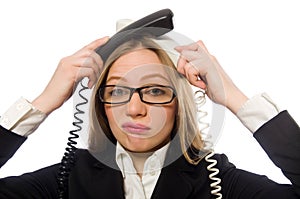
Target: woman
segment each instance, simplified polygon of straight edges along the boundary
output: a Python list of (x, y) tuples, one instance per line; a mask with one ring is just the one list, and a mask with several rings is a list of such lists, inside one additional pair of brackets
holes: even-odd
[[(178, 62), (174, 64), (164, 51), (152, 40), (148, 38), (130, 41), (117, 48), (103, 65), (102, 60), (93, 50), (106, 43), (107, 38), (105, 37), (86, 46), (71, 56), (62, 59), (55, 73), (44, 91), (32, 103), (33, 108), (27, 111), (26, 116), (32, 119), (32, 115), (47, 115), (59, 107), (71, 96), (73, 85), (84, 77), (89, 77), (88, 87), (94, 87), (91, 106), (91, 125), (89, 141), (89, 150), (77, 150), (75, 156), (76, 161), (68, 177), (66, 195), (70, 198), (205, 198), (219, 197), (230, 198), (300, 198), (299, 144), (300, 134), (299, 128), (286, 111), (278, 113), (277, 109), (264, 94), (252, 100), (248, 99), (234, 84), (223, 70), (214, 57), (210, 55), (202, 42), (175, 48), (181, 55)], [(203, 157), (209, 157), (206, 144), (201, 137), (196, 117), (196, 106), (193, 102), (193, 94), (189, 83), (205, 91), (208, 97), (216, 103), (223, 105), (239, 117), (246, 127), (255, 131), (254, 135), (271, 158), (291, 181), (293, 185), (280, 185), (264, 177), (237, 169), (227, 159), (225, 155), (215, 154), (212, 159)], [(5, 198), (59, 198), (57, 181), (59, 165), (54, 165), (35, 172), (16, 177), (3, 178), (0, 182), (0, 197)], [(1, 121), (1, 166), (9, 159), (26, 138), (45, 117), (39, 117), (31, 129), (24, 132), (23, 124), (27, 121), (19, 121), (11, 126)], [(212, 166), (210, 161), (217, 161), (218, 175), (214, 176), (207, 167)], [(253, 118), (259, 118), (258, 121), (253, 122)], [(255, 112), (255, 117), (250, 116)]]

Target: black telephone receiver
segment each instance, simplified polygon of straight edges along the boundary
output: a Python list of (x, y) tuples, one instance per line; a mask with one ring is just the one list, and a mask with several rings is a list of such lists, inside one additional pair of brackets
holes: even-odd
[(172, 19), (173, 15), (172, 11), (169, 9), (164, 9), (144, 17), (139, 20), (132, 23), (118, 31), (115, 35), (113, 35), (109, 41), (104, 45), (99, 47), (95, 50), (101, 57), (104, 63), (110, 54), (119, 46), (130, 39), (140, 35), (147, 34), (157, 37), (162, 35), (170, 31), (174, 28)]
[[(136, 21), (125, 27), (112, 36), (108, 42), (104, 45), (99, 47), (95, 50), (101, 57), (104, 63), (111, 53), (119, 46), (125, 42), (131, 39), (144, 34), (150, 35), (156, 37), (158, 37), (174, 29), (172, 20), (173, 14), (170, 9), (164, 9), (146, 16)], [(77, 129), (69, 131), (70, 135), (68, 139), (66, 150), (60, 164), (59, 173), (57, 178), (58, 186), (58, 191), (59, 199), (68, 198), (68, 181), (69, 173), (75, 163), (75, 157), (76, 146), (77, 142), (73, 140), (80, 136), (76, 133), (82, 130), (81, 125), (84, 121), (77, 116), (85, 113), (79, 107), (88, 103), (88, 99), (83, 96), (81, 92), (89, 88), (80, 83), (82, 88), (77, 92), (83, 101), (75, 105), (76, 112), (74, 113), (74, 117), (76, 121), (72, 123)]]

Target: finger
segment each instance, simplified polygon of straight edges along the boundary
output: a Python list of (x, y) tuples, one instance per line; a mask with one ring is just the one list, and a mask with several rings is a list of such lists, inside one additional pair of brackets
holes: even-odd
[(185, 67), (185, 75), (189, 82), (193, 85), (198, 87), (205, 90), (206, 86), (205, 80), (201, 79), (199, 75), (199, 73), (196, 68), (193, 67), (192, 63), (188, 63)]
[(188, 76), (187, 78), (191, 85), (195, 86), (204, 90), (205, 90), (206, 86), (206, 84), (200, 79), (199, 79), (197, 75), (188, 73), (187, 76)]
[(190, 44), (188, 45), (178, 46), (174, 49), (181, 53), (183, 51), (197, 51), (202, 53), (203, 52), (207, 54), (211, 55), (208, 50), (203, 41), (200, 40), (195, 43)]
[(180, 57), (177, 62), (177, 68), (178, 72), (181, 72), (179, 73), (184, 74), (184, 66), (189, 62), (194, 60), (198, 58), (199, 56), (196, 51), (187, 50), (183, 50), (179, 53), (181, 53)]
[(187, 78), (190, 83), (197, 81), (198, 77), (197, 71), (189, 64), (188, 63), (185, 67), (185, 77)]
[(206, 50), (204, 51), (210, 54), (208, 50), (203, 41), (199, 40), (198, 42), (197, 40), (197, 43), (201, 49)]
[(91, 56), (96, 64), (97, 67), (96, 67), (98, 71), (99, 74), (97, 75), (101, 75), (100, 74), (103, 69), (103, 61), (100, 55), (98, 54), (94, 51), (93, 51), (90, 56)]
[(184, 50), (181, 52), (181, 56), (188, 61), (189, 61), (189, 62), (199, 58), (201, 55), (202, 54), (197, 51), (188, 50)]
[(177, 71), (182, 74), (185, 75), (184, 67), (187, 63), (187, 61), (181, 56), (180, 56), (177, 62)]
[(105, 37), (98, 39), (92, 42), (85, 47), (88, 49), (90, 49), (94, 50), (98, 47), (104, 45), (109, 39), (108, 35), (107, 37), (106, 35)]
[(196, 60), (195, 60), (189, 63), (198, 73), (198, 77), (206, 84), (207, 84), (207, 80), (206, 77), (211, 67), (210, 66), (210, 60), (204, 59), (198, 59)]
[(198, 49), (199, 45), (196, 41), (195, 43), (193, 43), (186, 45), (179, 46), (175, 47), (175, 50), (179, 51), (177, 52), (182, 52), (183, 50), (187, 50), (196, 51)]
[(89, 58), (85, 58), (77, 59), (75, 63), (74, 62), (74, 67), (78, 67), (79, 69), (82, 68), (82, 69), (87, 68), (92, 70), (96, 77), (99, 77), (100, 73), (100, 70), (98, 65), (94, 60), (92, 57), (87, 57)]
[(198, 80), (197, 83), (198, 87), (206, 91), (207, 89), (207, 85), (204, 81), (200, 80)]
[(206, 90), (207, 86), (207, 84), (197, 76), (198, 77), (194, 76), (196, 77), (190, 79), (192, 80), (188, 81), (193, 85), (204, 90)]
[(82, 49), (94, 50), (98, 47), (104, 45), (109, 39), (109, 37), (107, 36), (104, 37), (99, 39), (97, 39), (85, 46), (81, 49), (78, 51), (84, 50)]
[(100, 56), (95, 51), (91, 50), (82, 50), (80, 51), (79, 51), (73, 55), (73, 62), (72, 64), (77, 67), (89, 67), (93, 68), (93, 69), (97, 75), (101, 75), (100, 74), (102, 70), (103, 62)]
[(194, 86), (195, 86), (204, 90), (206, 90), (206, 86), (207, 87), (205, 83), (205, 82), (200, 79), (199, 78), (197, 75), (189, 74), (189, 77), (187, 78), (191, 85), (192, 84)]
[(88, 86), (90, 89), (95, 84), (97, 80), (97, 76), (92, 68), (79, 68), (79, 70), (77, 72), (76, 78), (75, 82), (77, 82), (81, 81), (84, 77), (87, 77), (89, 79)]
[(70, 56), (63, 59), (60, 64), (62, 72), (60, 73), (66, 77), (67, 76), (73, 80), (70, 81), (74, 82), (78, 82), (85, 77), (87, 77), (91, 80), (97, 79), (98, 75), (97, 69), (98, 67), (95, 63), (91, 57), (89, 57), (89, 59), (81, 57), (82, 58), (74, 58), (74, 56)]

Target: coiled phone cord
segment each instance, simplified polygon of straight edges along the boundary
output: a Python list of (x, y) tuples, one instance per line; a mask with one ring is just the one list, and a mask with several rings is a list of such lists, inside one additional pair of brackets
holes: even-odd
[(210, 185), (211, 189), (212, 187), (211, 194), (217, 197), (215, 198), (218, 199), (222, 199), (222, 194), (218, 192), (222, 191), (221, 190), (221, 179), (217, 177), (218, 173), (219, 173), (219, 169), (215, 167), (217, 164), (217, 160), (213, 159), (214, 154), (215, 154), (213, 150), (212, 151), (213, 145), (214, 144), (210, 141), (211, 135), (205, 131), (209, 128), (209, 124), (207, 122), (203, 121), (206, 116), (208, 115), (206, 111), (203, 110), (203, 106), (205, 105), (206, 101), (205, 95), (206, 95), (205, 91), (199, 90), (198, 89), (195, 93), (195, 100), (197, 108), (198, 118), (198, 122), (200, 126), (200, 130), (202, 135), (202, 138), (207, 141), (205, 141), (206, 147), (209, 152), (205, 157), (206, 162), (210, 164), (207, 166), (207, 170), (210, 172), (209, 177), (213, 182)]
[(211, 158), (215, 154), (214, 151), (212, 151), (207, 155), (205, 156), (205, 160), (210, 164), (207, 166), (207, 170), (211, 172), (209, 175), (209, 178), (213, 181), (210, 185), (212, 189), (211, 192), (212, 195), (216, 196), (216, 199), (222, 199), (222, 194), (218, 192), (222, 191), (221, 190), (221, 187), (220, 182), (221, 184), (221, 179), (217, 177), (216, 177), (219, 173), (219, 169), (215, 167), (217, 164), (217, 160)]
[(78, 90), (78, 94), (83, 101), (75, 105), (76, 112), (74, 113), (74, 117), (75, 121), (71, 124), (75, 127), (77, 128), (69, 132), (70, 136), (68, 139), (66, 150), (60, 164), (59, 171), (57, 179), (58, 185), (58, 191), (59, 199), (63, 199), (67, 197), (68, 180), (69, 174), (72, 168), (75, 163), (75, 152), (77, 148), (76, 147), (77, 142), (74, 140), (79, 137), (78, 132), (82, 130), (81, 123), (82, 125), (83, 121), (78, 115), (86, 113), (80, 109), (78, 108), (88, 103), (88, 99), (87, 98), (83, 96), (82, 92), (89, 88), (83, 84), (82, 80), (80, 83), (81, 87), (79, 91)]

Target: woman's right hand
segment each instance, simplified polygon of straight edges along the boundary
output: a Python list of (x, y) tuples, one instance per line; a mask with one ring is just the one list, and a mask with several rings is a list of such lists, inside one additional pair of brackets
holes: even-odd
[(57, 68), (48, 84), (44, 90), (32, 103), (34, 107), (47, 114), (51, 113), (53, 111), (58, 108), (66, 101), (71, 97), (74, 89), (78, 82), (82, 80), (85, 76), (89, 78), (88, 87), (90, 88), (96, 83), (97, 79), (101, 73), (103, 68), (103, 62), (101, 58), (95, 51), (96, 48), (103, 45), (108, 41), (109, 37), (104, 37), (94, 41), (81, 49), (72, 55), (64, 58), (58, 64)]

